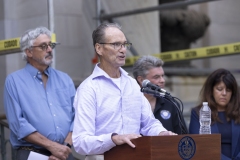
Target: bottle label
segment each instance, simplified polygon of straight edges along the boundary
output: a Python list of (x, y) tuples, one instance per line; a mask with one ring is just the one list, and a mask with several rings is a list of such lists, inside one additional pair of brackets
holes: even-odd
[(200, 122), (199, 134), (211, 134), (211, 126), (210, 128), (211, 122), (211, 109), (208, 107), (209, 106), (204, 104), (202, 108), (200, 109), (199, 114), (199, 124)]

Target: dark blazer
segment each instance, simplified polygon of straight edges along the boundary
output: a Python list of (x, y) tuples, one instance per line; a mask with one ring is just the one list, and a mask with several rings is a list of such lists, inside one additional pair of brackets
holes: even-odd
[[(232, 158), (229, 158), (222, 154), (221, 155), (221, 160), (240, 160), (240, 124), (234, 124), (236, 123), (232, 120), (231, 122), (232, 126)], [(199, 116), (196, 111), (196, 108), (193, 108), (191, 112), (191, 116), (189, 128), (189, 134), (199, 134), (200, 123), (199, 122)], [(219, 133), (218, 126), (217, 128), (217, 123), (213, 123), (215, 124), (211, 125), (211, 133)]]

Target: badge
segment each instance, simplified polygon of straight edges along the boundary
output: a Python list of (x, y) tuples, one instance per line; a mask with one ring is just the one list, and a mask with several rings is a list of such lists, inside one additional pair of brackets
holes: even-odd
[(164, 119), (169, 119), (171, 117), (171, 113), (167, 110), (162, 110), (160, 113), (161, 117)]

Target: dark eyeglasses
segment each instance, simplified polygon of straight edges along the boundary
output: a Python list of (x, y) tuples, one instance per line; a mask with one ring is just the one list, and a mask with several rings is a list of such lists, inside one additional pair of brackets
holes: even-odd
[(123, 47), (129, 49), (131, 48), (132, 44), (133, 43), (98, 43), (101, 44), (109, 44), (113, 45), (115, 50), (118, 50), (122, 48)]
[(54, 49), (56, 46), (57, 45), (61, 43), (50, 43), (48, 44), (44, 43), (38, 46), (31, 46), (32, 48), (37, 47), (41, 48), (43, 51), (46, 51), (48, 47), (48, 46), (52, 49)]

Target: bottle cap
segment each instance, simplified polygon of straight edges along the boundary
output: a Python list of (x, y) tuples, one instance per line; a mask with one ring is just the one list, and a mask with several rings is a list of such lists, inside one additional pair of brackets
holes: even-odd
[(208, 105), (208, 102), (203, 102), (203, 105)]

